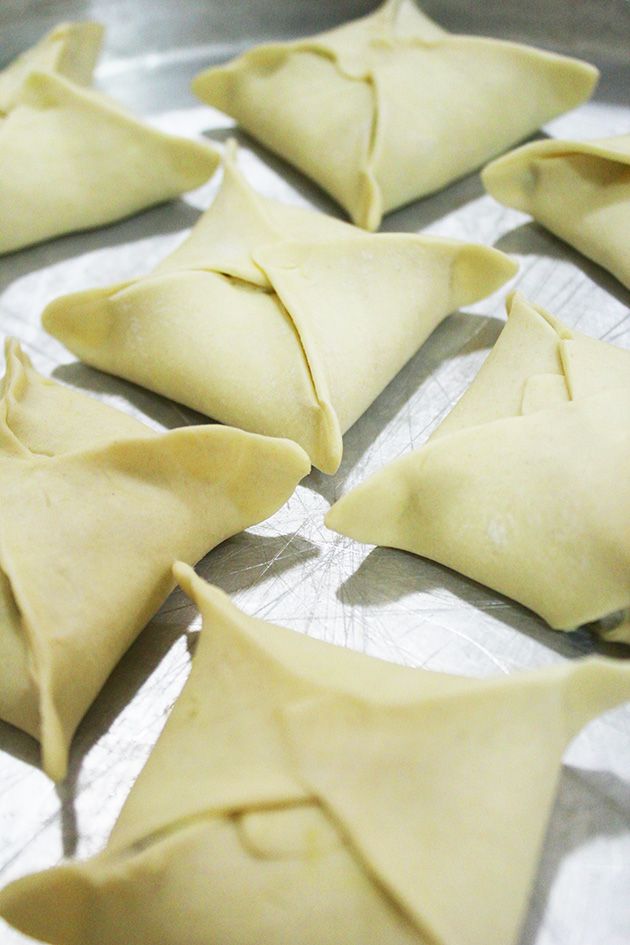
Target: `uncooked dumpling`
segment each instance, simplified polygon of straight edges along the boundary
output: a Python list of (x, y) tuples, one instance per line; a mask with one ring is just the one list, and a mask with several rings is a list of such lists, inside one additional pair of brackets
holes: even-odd
[(0, 717), (41, 740), (44, 768), (56, 781), (65, 775), (69, 745), (77, 725), (103, 685), (110, 671), (172, 589), (171, 563), (179, 557), (193, 563), (226, 538), (269, 516), (287, 499), (310, 467), (305, 453), (292, 442), (269, 439), (218, 426), (193, 426), (162, 434), (104, 404), (37, 375), (15, 343), (10, 342), (0, 406)]
[(630, 288), (630, 134), (583, 142), (559, 140), (535, 141), (493, 162), (483, 170), (482, 179), (487, 191), (502, 203), (532, 215), (542, 225), (614, 274), (623, 284)]
[(630, 666), (596, 658), (490, 680), (475, 680), (398, 666), (327, 644), (243, 615), (221, 591), (204, 583), (186, 565), (176, 565), (177, 579), (202, 610), (204, 624), (188, 681), (145, 768), (131, 792), (104, 853), (86, 862), (67, 864), (14, 882), (0, 894), (0, 914), (22, 931), (56, 945), (462, 945), (514, 945), (522, 921), (539, 858), (565, 746), (588, 720), (630, 697)]
[(568, 329), (545, 311), (516, 295), (510, 303), (508, 323), (474, 382), (426, 446), (405, 456), (372, 476), (333, 506), (325, 520), (330, 528), (363, 542), (400, 548), (435, 560), (522, 603), (542, 616), (555, 629), (571, 630), (584, 623), (611, 618), (600, 630), (609, 639), (630, 642), (630, 477), (630, 353)]
[(17, 103), (23, 83), (32, 71), (42, 71), (55, 73), (79, 85), (87, 86), (91, 83), (93, 71), (97, 61), (103, 37), (103, 28), (99, 23), (86, 21), (60, 24), (43, 37), (37, 44), (20, 55), (0, 72), (0, 114), (6, 114)]
[(214, 203), (194, 227), (189, 237), (148, 276), (102, 289), (80, 292), (56, 300), (44, 311), (43, 326), (83, 360), (178, 401), (220, 421), (259, 433), (292, 438), (308, 452), (314, 465), (330, 474), (339, 467), (343, 435), (450, 311), (489, 295), (515, 273), (516, 266), (506, 255), (484, 246), (413, 234), (371, 235), (326, 216), (256, 195), (237, 170), (231, 145), (227, 151), (223, 183)]
[(589, 99), (597, 79), (597, 70), (584, 62), (510, 42), (447, 33), (418, 9), (412, 0), (387, 0), (375, 13), (315, 37), (255, 47), (229, 64), (209, 69), (196, 77), (192, 88), (203, 101), (231, 115), (251, 134), (308, 175), (332, 195), (358, 225), (377, 230), (384, 213), (441, 188), (531, 134), (545, 122)]
[(133, 118), (106, 97), (87, 88), (100, 45), (102, 29), (95, 23), (78, 23), (59, 26), (0, 74), (0, 255), (60, 234), (107, 224), (199, 186), (210, 177), (219, 162), (216, 150), (199, 142), (164, 134)]

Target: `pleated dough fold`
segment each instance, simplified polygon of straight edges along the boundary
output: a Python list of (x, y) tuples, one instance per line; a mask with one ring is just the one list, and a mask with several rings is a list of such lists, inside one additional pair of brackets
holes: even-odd
[(91, 82), (93, 73), (100, 51), (104, 30), (100, 23), (86, 21), (63, 23), (58, 25), (48, 33), (34, 46), (22, 53), (0, 72), (0, 113), (7, 113), (16, 103), (19, 98), (22, 85), (32, 71), (52, 72), (82, 86), (88, 86)]
[(384, 468), (337, 502), (327, 514), (328, 527), (363, 542), (402, 548), (440, 562), (520, 602), (541, 615), (555, 629), (571, 630), (582, 624), (610, 617), (614, 629), (607, 624), (598, 628), (607, 638), (630, 643), (630, 482), (626, 473), (630, 463), (630, 353), (568, 329), (545, 311), (516, 295), (508, 305), (508, 323), (472, 385), (426, 446)]
[(333, 196), (359, 226), (377, 230), (384, 213), (441, 188), (532, 133), (548, 120), (588, 99), (598, 77), (597, 69), (583, 62), (510, 42), (450, 34), (435, 24), (409, 0), (387, 0), (374, 14), (311, 38), (256, 47), (227, 65), (212, 68), (196, 76), (192, 89), (204, 101), (234, 117), (250, 133), (308, 175)]
[(83, 86), (88, 85), (101, 42), (102, 27), (92, 22), (60, 25), (0, 74), (0, 255), (64, 233), (105, 225), (204, 184), (218, 166), (216, 149), (194, 141), (165, 134), (133, 118), (104, 96)]
[(148, 762), (132, 790), (104, 853), (86, 862), (68, 864), (16, 881), (0, 893), (0, 914), (22, 931), (58, 945), (259, 945), (509, 945), (515, 941), (527, 906), (566, 744), (591, 718), (630, 698), (630, 667), (597, 658), (491, 680), (467, 679), (398, 666), (320, 642), (241, 614), (223, 593), (200, 580), (188, 566), (178, 564), (177, 579), (202, 610), (204, 624), (187, 683)]
[(223, 182), (215, 201), (180, 247), (146, 277), (106, 288), (80, 292), (53, 301), (43, 313), (43, 326), (83, 360), (185, 404), (220, 421), (260, 433), (292, 438), (308, 452), (315, 467), (334, 473), (341, 460), (343, 435), (450, 311), (489, 295), (515, 273), (516, 265), (502, 253), (479, 245), (412, 234), (372, 236), (324, 215), (257, 196), (239, 173), (231, 145), (226, 156)]
[(172, 589), (171, 565), (178, 557), (193, 563), (226, 538), (269, 516), (285, 501), (310, 467), (305, 453), (293, 443), (269, 439), (218, 426), (194, 426), (162, 434), (97, 401), (38, 376), (15, 343), (9, 343), (0, 412), (0, 717), (41, 740), (44, 769), (57, 780), (66, 772), (68, 748), (75, 729), (116, 663)]
[(626, 287), (630, 288), (630, 134), (589, 141), (546, 140), (533, 142), (506, 155), (487, 166), (482, 173), (482, 180), (489, 193), (502, 203), (530, 214), (547, 229), (614, 274)]

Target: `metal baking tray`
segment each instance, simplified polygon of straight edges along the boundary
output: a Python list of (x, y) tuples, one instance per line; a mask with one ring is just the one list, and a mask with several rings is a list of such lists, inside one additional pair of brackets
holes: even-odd
[[(551, 631), (534, 614), (445, 568), (400, 551), (366, 547), (326, 531), (322, 517), (333, 500), (387, 462), (421, 444), (469, 384), (498, 335), (504, 320), (505, 290), (445, 321), (345, 437), (344, 461), (335, 477), (313, 472), (276, 516), (215, 548), (198, 567), (202, 575), (228, 592), (245, 611), (314, 636), (413, 666), (479, 676), (517, 671), (607, 649), (626, 659), (626, 650), (596, 644), (586, 631), (565, 635)], [(96, 17), (108, 26), (106, 52), (97, 73), (97, 85), (166, 130), (207, 137), (221, 145), (231, 134), (239, 138), (244, 171), (263, 193), (339, 213), (315, 186), (235, 129), (230, 119), (199, 104), (188, 90), (189, 80), (201, 67), (224, 60), (257, 41), (309, 34), (370, 10), (375, 4), (358, 1), (263, 0), (204, 0), (4, 0), (0, 6), (0, 67), (61, 19)], [(187, 676), (197, 619), (192, 605), (176, 590), (120, 663), (81, 725), (74, 742), (68, 781), (56, 788), (40, 771), (35, 741), (0, 722), (0, 883), (54, 864), (63, 856), (88, 856), (99, 851)], [(629, 945), (630, 925), (630, 706), (592, 722), (568, 750), (521, 945)], [(104, 229), (56, 240), (0, 259), (0, 333), (19, 338), (40, 371), (110, 402), (162, 429), (201, 421), (198, 414), (79, 363), (41, 329), (38, 318), (45, 303), (60, 293), (121, 280), (145, 272), (177, 243), (216, 193), (216, 180), (184, 198)], [(427, 232), (482, 242), (513, 254), (522, 266), (513, 284), (572, 326), (630, 348), (630, 294), (609, 275), (516, 212), (501, 207), (484, 193), (477, 173), (440, 192), (385, 218), (383, 229)], [(630, 5), (627, 0), (488, 0), (484, 3), (432, 0), (424, 8), (449, 29), (518, 39), (592, 59), (603, 71), (596, 99), (544, 128), (554, 136), (595, 137), (630, 130)], [(0, 922), (1, 945), (24, 945), (27, 940)]]

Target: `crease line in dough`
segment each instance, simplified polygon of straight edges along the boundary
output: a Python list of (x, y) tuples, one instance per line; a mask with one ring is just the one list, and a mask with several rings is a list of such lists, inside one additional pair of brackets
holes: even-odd
[(28, 615), (28, 599), (18, 588), (0, 535), (0, 567), (7, 580), (20, 620), (20, 628), (24, 637), (28, 669), (37, 693), (39, 724), (39, 732), (37, 736), (41, 746), (42, 764), (45, 771), (49, 772), (53, 780), (59, 780), (61, 774), (66, 768), (66, 747), (64, 743), (63, 727), (53, 694), (52, 667), (45, 638), (38, 632), (36, 625)]

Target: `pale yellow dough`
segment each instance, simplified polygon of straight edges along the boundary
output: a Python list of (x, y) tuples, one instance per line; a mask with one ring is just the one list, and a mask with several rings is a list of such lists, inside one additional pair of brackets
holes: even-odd
[(77, 725), (103, 685), (110, 671), (172, 589), (171, 566), (178, 557), (193, 563), (224, 539), (269, 516), (286, 500), (310, 467), (305, 453), (293, 443), (269, 439), (218, 426), (194, 426), (162, 434), (108, 406), (38, 375), (14, 341), (7, 345), (7, 367), (0, 398), (0, 716), (41, 741), (44, 769), (57, 781), (65, 776), (69, 744)]
[(389, 465), (342, 498), (327, 514), (328, 527), (363, 542), (402, 548), (440, 562), (520, 602), (541, 615), (553, 628), (567, 630), (617, 614), (598, 630), (609, 639), (630, 643), (630, 477), (630, 353), (571, 330), (518, 294), (508, 304), (509, 321), (472, 385), (426, 446)]
[(384, 213), (441, 188), (531, 134), (544, 123), (589, 98), (597, 80), (598, 70), (584, 62), (509, 42), (447, 33), (418, 9), (412, 0), (387, 0), (374, 14), (311, 38), (256, 47), (225, 66), (214, 67), (196, 77), (192, 89), (205, 102), (228, 113), (268, 147), (298, 167), (332, 195), (358, 225), (377, 230)]
[(42, 316), (45, 328), (85, 361), (176, 400), (218, 420), (259, 433), (292, 438), (308, 452), (315, 466), (331, 474), (340, 465), (343, 435), (450, 311), (489, 295), (515, 273), (516, 264), (501, 252), (478, 245), (412, 234), (370, 235), (327, 216), (261, 197), (252, 190), (237, 169), (232, 144), (226, 154), (222, 186), (211, 208), (202, 216), (187, 239), (148, 276), (125, 283), (61, 297), (49, 305)]
[(37, 44), (23, 53), (0, 72), (0, 114), (9, 112), (18, 102), (22, 86), (32, 71), (42, 71), (55, 73), (79, 85), (86, 86), (91, 83), (93, 71), (97, 61), (104, 33), (103, 27), (99, 23), (86, 21), (60, 24), (43, 37)]
[(489, 193), (502, 203), (532, 215), (539, 223), (614, 274), (626, 287), (630, 288), (630, 134), (583, 142), (559, 140), (538, 141), (518, 149), (493, 162), (483, 170), (482, 180)]
[(244, 615), (219, 590), (202, 582), (187, 565), (176, 565), (176, 578), (201, 609), (204, 624), (188, 681), (147, 764), (127, 800), (104, 853), (86, 862), (67, 864), (17, 881), (0, 893), (0, 914), (22, 931), (56, 945), (388, 945), (513, 945), (518, 935), (539, 858), (565, 746), (590, 719), (630, 697), (630, 666), (599, 659), (569, 662), (539, 671), (481, 681), (398, 666), (326, 644)]
[(164, 134), (133, 118), (104, 96), (84, 87), (89, 84), (102, 39), (102, 28), (96, 23), (62, 24), (0, 74), (0, 255), (67, 232), (104, 225), (204, 184), (218, 166), (217, 150), (195, 141)]

